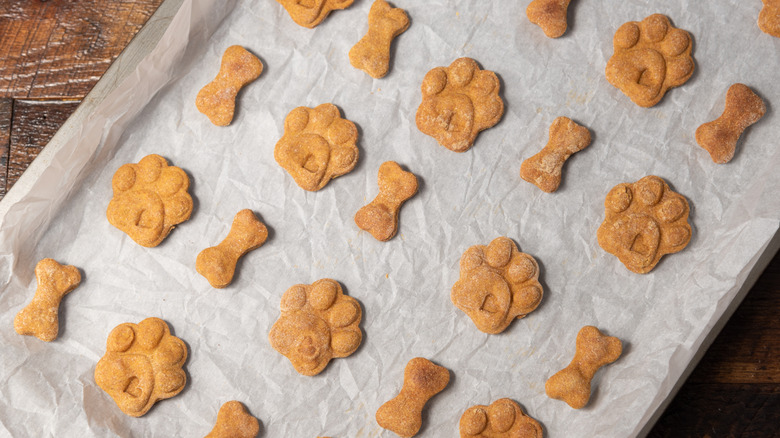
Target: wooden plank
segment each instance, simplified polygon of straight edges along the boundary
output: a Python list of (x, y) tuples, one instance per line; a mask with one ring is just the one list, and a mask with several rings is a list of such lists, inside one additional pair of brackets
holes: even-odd
[(8, 157), (10, 137), (10, 131), (12, 119), (12, 105), (13, 103), (11, 99), (0, 99), (0, 200), (4, 196), (7, 190), (6, 183), (8, 168)]

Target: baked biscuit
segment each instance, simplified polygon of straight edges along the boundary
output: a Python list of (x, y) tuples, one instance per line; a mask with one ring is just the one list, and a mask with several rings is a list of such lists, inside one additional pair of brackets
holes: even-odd
[(21, 335), (31, 335), (46, 342), (51, 342), (57, 338), (59, 327), (59, 320), (58, 316), (59, 308), (62, 298), (78, 286), (81, 280), (81, 275), (77, 267), (68, 265), (64, 266), (52, 259), (46, 258), (37, 263), (35, 270), (36, 279), (38, 284), (34, 297), (31, 302), (14, 317), (14, 327), (16, 332)]
[(389, 161), (382, 164), (379, 169), (378, 176), (379, 193), (371, 203), (361, 208), (356, 214), (354, 218), (356, 225), (360, 228), (371, 233), (373, 237), (380, 241), (390, 240), (397, 232), (400, 207), (417, 192), (418, 184), (417, 179), (414, 174), (403, 170), (396, 162)]
[(277, 0), (287, 11), (290, 16), (295, 23), (301, 26), (309, 28), (313, 28), (320, 24), (333, 10), (345, 9), (351, 5), (354, 0)]
[(461, 438), (477, 437), (482, 438), (543, 438), (543, 432), (540, 423), (524, 413), (518, 404), (510, 399), (504, 398), (493, 402), (490, 406), (476, 405), (466, 410), (460, 419), (459, 428)]
[(545, 192), (550, 193), (557, 190), (561, 182), (563, 165), (571, 155), (584, 149), (591, 144), (590, 131), (585, 127), (580, 125), (565, 117), (559, 117), (554, 120), (549, 129), (549, 140), (547, 144), (540, 152), (524, 161), (521, 166), (520, 175), (523, 179), (534, 184)]
[(252, 438), (256, 437), (260, 429), (259, 420), (249, 413), (241, 402), (235, 401), (230, 401), (223, 404), (219, 410), (216, 423), (213, 429), (205, 438)]
[(228, 47), (224, 53), (221, 62), (221, 67), (215, 79), (200, 90), (196, 98), (196, 106), (199, 111), (207, 116), (214, 125), (221, 126), (226, 126), (230, 124), (234, 116), (236, 96), (244, 86), (258, 78), (263, 70), (263, 64), (258, 58), (241, 46), (236, 45)]
[(529, 20), (540, 27), (548, 38), (557, 38), (563, 35), (567, 29), (567, 11), (571, 0), (533, 0), (526, 9), (526, 13)]
[(780, 0), (762, 0), (764, 5), (759, 15), (758, 22), (759, 28), (764, 32), (772, 36), (780, 38)]
[(389, 70), (390, 48), (393, 39), (408, 29), (410, 22), (406, 12), (400, 8), (393, 8), (384, 0), (375, 0), (370, 10), (368, 21), (369, 26), (367, 34), (350, 50), (349, 55), (350, 63), (356, 68), (363, 70), (372, 77), (378, 79), (384, 77)]

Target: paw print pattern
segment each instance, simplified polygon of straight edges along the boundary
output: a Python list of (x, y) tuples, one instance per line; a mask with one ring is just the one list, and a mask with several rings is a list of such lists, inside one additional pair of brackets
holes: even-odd
[(479, 330), (491, 334), (503, 332), (515, 318), (520, 319), (537, 308), (543, 296), (543, 289), (538, 281), (539, 267), (535, 259), (527, 254), (520, 252), (512, 240), (505, 237), (498, 237), (487, 246), (478, 245), (470, 247), (463, 255), (460, 262), (460, 277), (453, 287), (451, 293), (451, 302), (470, 317)]
[(478, 405), (472, 407), (465, 411), (460, 420), (459, 426), (460, 438), (543, 438), (542, 426), (536, 420), (526, 415), (517, 403), (510, 399), (504, 398), (493, 402), (490, 406)]
[(184, 387), (186, 382), (186, 375), (182, 368), (187, 356), (187, 348), (182, 340), (170, 334), (169, 327), (163, 320), (156, 318), (147, 318), (138, 324), (128, 323), (122, 324), (113, 329), (108, 337), (105, 355), (101, 358), (96, 367), (94, 377), (99, 387), (109, 394), (124, 413), (134, 417), (141, 417), (158, 401), (176, 396)]
[(301, 188), (310, 191), (319, 191), (332, 179), (352, 171), (357, 163), (359, 153), (356, 145), (358, 134), (354, 123), (341, 117), (337, 107), (329, 103), (320, 105), (315, 108), (299, 107), (291, 111), (285, 119), (284, 135), (277, 143), (274, 150), (274, 156), (278, 164), (287, 171)]
[(621, 90), (636, 104), (643, 107), (652, 107), (660, 101), (668, 89), (682, 85), (692, 76), (695, 66), (691, 56), (692, 42), (690, 35), (684, 30), (673, 27), (666, 15), (654, 14), (639, 22), (629, 22), (622, 25), (616, 32), (613, 40), (614, 54), (607, 63), (606, 76), (610, 83)]
[(309, 376), (317, 375), (325, 368), (331, 359), (349, 356), (356, 350), (362, 341), (362, 333), (359, 326), (363, 312), (357, 300), (344, 294), (339, 283), (330, 279), (321, 279), (310, 285), (294, 285), (284, 293), (280, 306), (282, 313), (280, 317), (274, 324), (269, 334), (269, 340), (272, 347), (289, 359), (298, 373)]
[(476, 61), (470, 58), (461, 58), (456, 60), (448, 67), (437, 67), (427, 73), (421, 87), (423, 99), (416, 114), (416, 124), (420, 131), (434, 138), (442, 145), (455, 152), (463, 152), (471, 148), (478, 133), (497, 124), (503, 115), (504, 105), (499, 95), (500, 83), (494, 72), (480, 69)]
[(354, 0), (277, 0), (287, 11), (294, 22), (302, 27), (313, 28), (320, 24), (333, 10), (344, 9), (350, 6)]
[(663, 255), (677, 252), (685, 248), (691, 238), (691, 227), (688, 223), (689, 204), (683, 196), (672, 191), (663, 179), (656, 176), (647, 176), (632, 184), (625, 183), (615, 186), (608, 194), (605, 200), (605, 219), (597, 231), (598, 243), (604, 250), (616, 256), (630, 271), (643, 274), (652, 270)]
[(164, 157), (153, 154), (145, 157), (137, 164), (125, 164), (118, 169), (112, 178), (113, 196), (107, 208), (107, 218), (112, 225), (123, 231), (137, 243), (146, 247), (154, 247), (160, 244), (176, 225), (190, 218), (193, 207), (193, 200), (187, 191), (189, 187), (189, 178), (183, 170), (174, 166), (169, 166)]

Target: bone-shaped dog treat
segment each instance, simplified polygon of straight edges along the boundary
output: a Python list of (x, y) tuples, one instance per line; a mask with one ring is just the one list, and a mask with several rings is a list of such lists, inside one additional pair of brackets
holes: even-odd
[(333, 10), (344, 9), (350, 6), (354, 0), (277, 0), (287, 11), (294, 22), (301, 26), (309, 28), (314, 28), (324, 20)]
[(559, 117), (554, 120), (549, 129), (549, 140), (547, 144), (540, 152), (526, 160), (521, 164), (520, 176), (525, 180), (534, 184), (545, 192), (550, 193), (556, 191), (560, 185), (562, 168), (565, 162), (572, 154), (582, 150), (591, 144), (591, 136), (589, 130), (565, 117)]
[(436, 365), (427, 359), (418, 357), (409, 361), (404, 371), (404, 382), (399, 395), (384, 404), (377, 410), (376, 417), (377, 422), (381, 427), (392, 431), (401, 437), (406, 438), (411, 437), (417, 434), (422, 425), (422, 411), (428, 400), (445, 388), (449, 382), (450, 377), (449, 372), (446, 368)]
[(258, 58), (241, 46), (235, 45), (227, 48), (223, 55), (219, 72), (215, 79), (200, 90), (196, 98), (196, 105), (199, 111), (207, 116), (214, 125), (221, 126), (226, 126), (230, 124), (234, 115), (236, 97), (240, 89), (260, 76), (263, 70), (263, 64)]
[(746, 128), (755, 123), (762, 118), (766, 111), (766, 106), (762, 99), (744, 84), (737, 83), (731, 86), (727, 92), (724, 112), (716, 120), (700, 125), (695, 134), (697, 143), (703, 148), (709, 152), (713, 161), (719, 164), (727, 163), (733, 158), (738, 140)]
[(547, 395), (552, 398), (562, 400), (575, 409), (580, 409), (588, 403), (591, 392), (591, 380), (600, 367), (616, 361), (622, 353), (622, 342), (617, 338), (604, 335), (595, 326), (585, 326), (579, 332), (576, 339), (576, 352), (574, 358), (568, 366), (548, 379), (545, 386)]
[(361, 208), (356, 214), (354, 220), (358, 227), (370, 233), (379, 241), (387, 241), (397, 234), (399, 213), (401, 205), (417, 192), (418, 184), (415, 175), (402, 169), (396, 162), (389, 161), (382, 164), (379, 169), (378, 176), (379, 193), (371, 203)]
[(376, 0), (372, 5), (369, 14), (369, 28), (367, 33), (349, 52), (350, 63), (356, 68), (361, 69), (374, 78), (383, 78), (387, 73), (389, 68), (390, 54), (390, 47), (393, 39), (408, 29), (410, 22), (406, 13), (403, 9), (391, 7), (385, 0)]
[(233, 278), (237, 262), (244, 255), (250, 251), (258, 248), (263, 245), (267, 238), (268, 234), (266, 226), (256, 218), (253, 212), (247, 208), (238, 212), (235, 216), (230, 231), (225, 239), (216, 246), (207, 248), (199, 253), (196, 262), (196, 270), (207, 279), (214, 288), (223, 288), (230, 284)]
[(14, 328), (19, 335), (31, 335), (49, 343), (56, 339), (58, 334), (58, 312), (60, 303), (63, 297), (78, 286), (81, 280), (80, 272), (76, 267), (68, 265), (64, 266), (52, 259), (47, 258), (42, 260), (36, 265), (35, 272), (38, 285), (34, 296), (31, 302), (14, 317)]
[(248, 413), (243, 404), (237, 401), (230, 401), (223, 404), (219, 410), (216, 423), (213, 429), (205, 438), (255, 438), (259, 432), (260, 427), (259, 422), (255, 417)]
[(763, 0), (764, 6), (759, 14), (758, 23), (759, 28), (764, 32), (772, 36), (780, 38), (780, 0)]
[(529, 20), (540, 27), (548, 38), (557, 38), (563, 35), (567, 29), (567, 11), (571, 0), (533, 0), (526, 9), (526, 13)]

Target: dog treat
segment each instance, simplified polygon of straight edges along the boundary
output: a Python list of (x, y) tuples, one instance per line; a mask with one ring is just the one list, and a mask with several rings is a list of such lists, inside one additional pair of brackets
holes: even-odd
[(682, 85), (692, 76), (695, 66), (691, 56), (692, 42), (690, 35), (684, 30), (673, 27), (668, 18), (661, 14), (654, 14), (639, 22), (627, 22), (616, 31), (613, 41), (614, 53), (607, 63), (606, 70), (607, 80), (630, 98), (633, 102), (642, 107), (652, 107), (660, 101), (668, 89)]
[(99, 387), (109, 394), (124, 413), (134, 417), (142, 416), (158, 401), (173, 397), (183, 390), (186, 382), (186, 375), (182, 368), (187, 358), (187, 348), (182, 340), (170, 334), (169, 327), (163, 320), (153, 317), (145, 319), (138, 324), (128, 323), (121, 324), (112, 330), (107, 339), (106, 353), (97, 364), (94, 375), (95, 380)]
[(212, 430), (205, 438), (255, 438), (259, 432), (260, 426), (258, 419), (248, 413), (243, 404), (237, 401), (228, 401), (222, 405), (218, 412), (216, 424)]
[(539, 422), (525, 414), (517, 403), (510, 399), (504, 398), (493, 402), (490, 406), (476, 405), (466, 410), (460, 419), (459, 428), (461, 438), (477, 437), (484, 438), (543, 438), (543, 431)]
[(780, 0), (763, 0), (764, 5), (759, 15), (758, 22), (759, 28), (764, 32), (772, 36), (780, 38)]
[(113, 196), (107, 208), (107, 218), (112, 225), (124, 232), (137, 243), (145, 247), (154, 247), (160, 244), (176, 225), (190, 218), (193, 207), (193, 200), (187, 191), (189, 187), (189, 178), (183, 170), (174, 166), (169, 166), (166, 160), (158, 155), (153, 154), (145, 157), (136, 164), (125, 164), (118, 169), (112, 178)]
[(436, 139), (439, 144), (455, 152), (463, 152), (471, 148), (479, 132), (496, 125), (503, 115), (504, 105), (499, 95), (500, 83), (494, 72), (480, 69), (476, 61), (470, 58), (459, 58), (448, 67), (437, 67), (427, 73), (421, 87), (423, 99), (416, 114), (416, 124), (420, 131)]
[(521, 166), (520, 175), (523, 179), (537, 186), (545, 192), (550, 193), (557, 190), (561, 181), (562, 168), (565, 162), (571, 155), (584, 149), (591, 144), (591, 136), (589, 130), (565, 117), (559, 117), (554, 120), (549, 129), (549, 140), (547, 144), (540, 152), (523, 162)]
[(522, 318), (537, 308), (543, 296), (543, 289), (538, 280), (539, 266), (535, 259), (529, 255), (521, 252), (512, 240), (506, 237), (497, 237), (488, 246), (476, 245), (469, 248), (463, 253), (460, 262), (460, 277), (452, 288), (451, 297), (453, 304), (468, 315), (480, 331), (491, 334), (503, 332), (513, 320)]
[(38, 285), (34, 296), (31, 302), (14, 317), (14, 327), (16, 332), (21, 335), (31, 335), (46, 342), (51, 342), (57, 338), (59, 327), (59, 320), (58, 315), (60, 303), (63, 297), (78, 286), (81, 280), (80, 272), (76, 267), (68, 265), (64, 266), (52, 259), (47, 258), (38, 262), (35, 269), (36, 278)]
[(309, 191), (316, 191), (321, 189), (332, 179), (352, 171), (357, 163), (359, 153), (356, 145), (358, 134), (357, 129), (351, 121), (341, 118), (339, 110), (336, 106), (326, 103), (313, 108), (299, 107), (291, 111), (285, 119), (283, 136), (277, 143), (274, 150), (274, 156), (277, 163), (289, 173), (300, 187)]
[(252, 211), (247, 208), (238, 212), (235, 216), (230, 231), (227, 236), (219, 245), (207, 248), (199, 253), (196, 260), (196, 270), (209, 281), (214, 288), (224, 288), (232, 282), (237, 262), (244, 255), (250, 251), (258, 248), (263, 245), (267, 238), (268, 234), (266, 226), (258, 220)]
[(350, 63), (356, 68), (363, 70), (372, 77), (378, 79), (383, 77), (388, 73), (390, 57), (390, 47), (393, 39), (408, 29), (410, 22), (406, 12), (400, 8), (393, 8), (384, 0), (375, 0), (370, 9), (368, 21), (369, 28), (366, 34), (349, 52)]
[(422, 411), (428, 400), (441, 391), (448, 385), (450, 377), (449, 370), (433, 363), (425, 358), (418, 357), (409, 361), (405, 368), (403, 385), (399, 395), (384, 404), (377, 410), (376, 417), (377, 423), (383, 428), (391, 431), (404, 438), (412, 437), (417, 434), (422, 425)]
[(567, 11), (569, 6), (570, 0), (533, 0), (526, 9), (526, 13), (529, 20), (540, 27), (548, 38), (557, 38), (563, 35), (567, 29)]
[(226, 126), (230, 124), (234, 116), (236, 95), (244, 86), (258, 78), (263, 70), (263, 64), (258, 58), (241, 46), (235, 45), (227, 48), (223, 55), (219, 72), (215, 79), (200, 90), (196, 98), (196, 106), (199, 111), (207, 116), (214, 125), (221, 126)]
[(731, 86), (727, 92), (724, 112), (717, 120), (700, 125), (695, 134), (697, 143), (703, 148), (709, 152), (713, 161), (719, 164), (727, 163), (733, 158), (738, 140), (746, 128), (755, 123), (762, 118), (766, 111), (766, 107), (762, 99), (744, 84), (737, 83)]
[(597, 231), (598, 243), (604, 250), (616, 256), (630, 271), (643, 274), (652, 270), (663, 255), (681, 251), (691, 240), (691, 227), (688, 223), (689, 205), (686, 199), (681, 195), (672, 191), (663, 179), (656, 176), (647, 176), (632, 184), (626, 183), (618, 184), (607, 195), (605, 201), (605, 219)]
[(295, 23), (301, 26), (309, 28), (313, 28), (320, 24), (333, 10), (344, 9), (350, 6), (354, 0), (277, 0), (287, 11), (290, 16)]
[(269, 340), (272, 347), (289, 359), (297, 372), (303, 375), (312, 376), (321, 372), (332, 358), (341, 358), (353, 354), (362, 341), (362, 333), (359, 327), (363, 312), (357, 300), (344, 294), (339, 283), (331, 279), (321, 279), (310, 285), (297, 284), (289, 288), (282, 297), (280, 307), (282, 312), (280, 317), (274, 324), (269, 334)]
[(379, 193), (373, 201), (359, 210), (356, 214), (354, 220), (358, 227), (371, 233), (373, 237), (380, 241), (388, 241), (397, 234), (399, 213), (401, 206), (417, 192), (418, 183), (414, 174), (403, 170), (396, 162), (389, 161), (382, 164), (379, 169), (378, 176)]
[(565, 368), (548, 379), (545, 385), (547, 395), (551, 398), (564, 401), (575, 409), (579, 409), (587, 405), (591, 392), (591, 381), (598, 369), (617, 360), (622, 352), (622, 342), (617, 338), (604, 335), (595, 326), (585, 326), (579, 332), (576, 339), (576, 353), (570, 364)]

